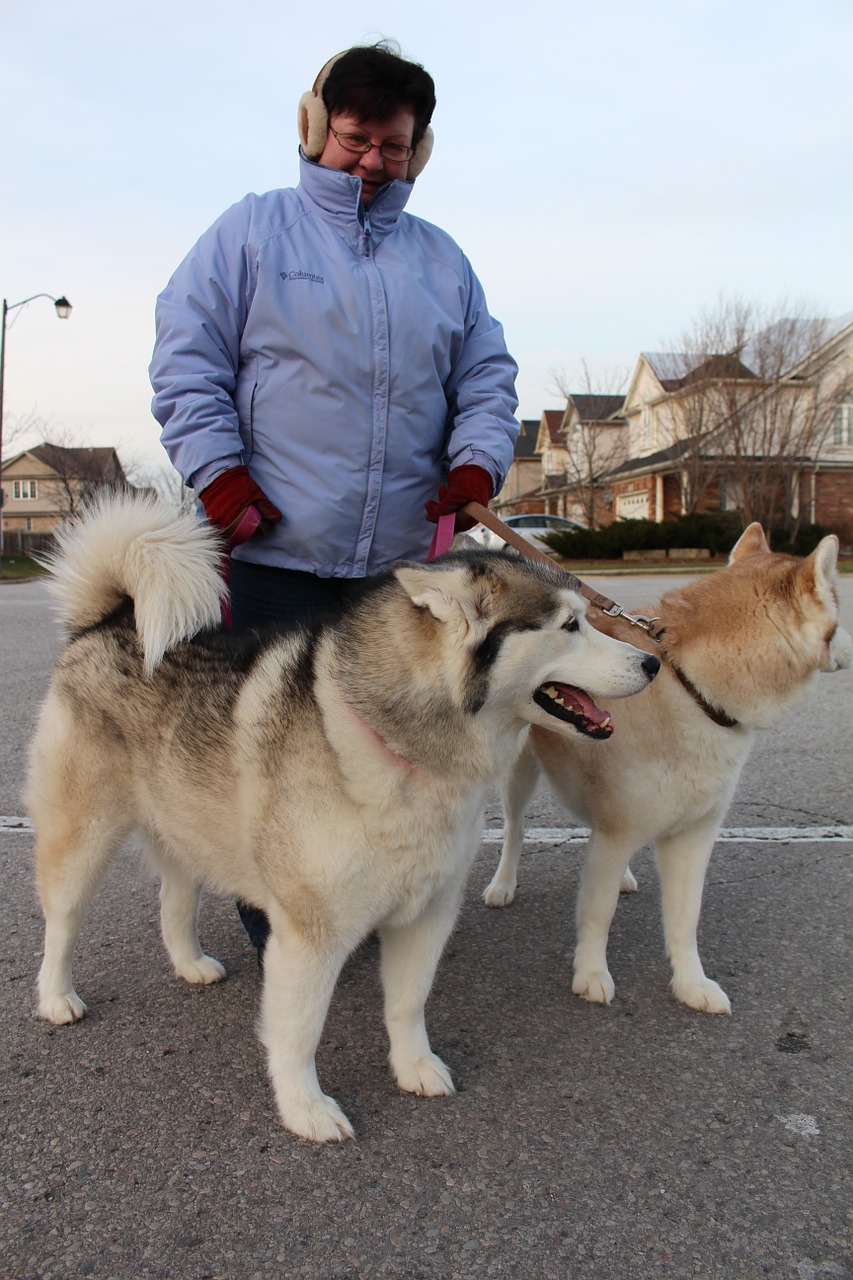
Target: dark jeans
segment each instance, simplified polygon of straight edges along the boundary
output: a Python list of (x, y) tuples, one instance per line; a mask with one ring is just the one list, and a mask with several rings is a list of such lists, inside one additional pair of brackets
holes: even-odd
[(233, 623), (235, 628), (256, 627), (270, 623), (316, 622), (334, 610), (337, 604), (349, 598), (362, 587), (362, 579), (320, 578), (311, 573), (256, 564), (232, 559), (230, 570), (230, 588)]
[[(235, 629), (257, 627), (272, 623), (318, 622), (359, 589), (362, 580), (338, 579), (323, 579), (309, 573), (232, 560), (230, 568), (230, 589), (233, 624)], [(270, 931), (268, 919), (262, 910), (242, 901), (238, 901), (237, 908), (249, 939), (258, 952), (259, 963)]]

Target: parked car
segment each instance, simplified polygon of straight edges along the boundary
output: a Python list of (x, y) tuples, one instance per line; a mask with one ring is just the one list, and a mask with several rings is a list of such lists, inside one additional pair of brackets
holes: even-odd
[[(551, 553), (551, 549), (542, 540), (544, 535), (559, 532), (568, 532), (585, 528), (579, 523), (560, 516), (543, 513), (525, 513), (502, 517), (503, 522), (526, 540), (547, 553)], [(482, 525), (477, 525), (469, 534), (486, 548), (499, 549), (506, 545), (505, 540)]]

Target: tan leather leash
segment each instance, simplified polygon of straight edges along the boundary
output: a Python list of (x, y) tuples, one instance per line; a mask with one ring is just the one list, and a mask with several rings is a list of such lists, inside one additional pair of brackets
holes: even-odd
[[(544, 561), (564, 574), (570, 581), (571, 587), (589, 601), (592, 606), (611, 617), (621, 617), (630, 624), (644, 630), (656, 644), (662, 644), (663, 630), (655, 625), (661, 619), (628, 614), (621, 605), (590, 587), (574, 575), (556, 565), (553, 559), (526, 540), (503, 522), (488, 509), (475, 502), (470, 502), (462, 510), (497, 534), (521, 553), (532, 559)], [(726, 728), (736, 728), (739, 723), (722, 709), (711, 704), (681, 670), (669, 654), (664, 654), (668, 666), (684, 689), (706, 716), (719, 726)]]
[(502, 538), (517, 551), (531, 559), (543, 561), (564, 574), (570, 580), (571, 588), (579, 593), (593, 606), (610, 617), (622, 617), (629, 623), (645, 631), (656, 643), (660, 643), (660, 637), (656, 632), (654, 624), (659, 620), (641, 615), (632, 615), (626, 612), (624, 607), (596, 590), (556, 564), (552, 557), (541, 551), (503, 522), (489, 509), (476, 502), (471, 501), (462, 510)]

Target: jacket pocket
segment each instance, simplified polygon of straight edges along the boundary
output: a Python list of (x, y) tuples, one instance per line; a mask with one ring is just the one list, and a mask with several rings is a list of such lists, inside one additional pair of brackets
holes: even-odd
[(259, 367), (259, 358), (255, 355), (243, 365), (238, 374), (235, 396), (235, 407), (237, 412), (244, 457), (244, 464), (248, 464), (253, 452), (253, 423), (254, 403), (258, 385)]

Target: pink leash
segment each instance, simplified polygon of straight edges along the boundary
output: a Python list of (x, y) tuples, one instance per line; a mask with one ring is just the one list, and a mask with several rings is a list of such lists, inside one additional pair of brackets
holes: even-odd
[(454, 536), (456, 517), (456, 512), (440, 516), (437, 522), (427, 557), (429, 561), (446, 553), (450, 548)]

